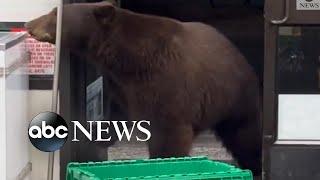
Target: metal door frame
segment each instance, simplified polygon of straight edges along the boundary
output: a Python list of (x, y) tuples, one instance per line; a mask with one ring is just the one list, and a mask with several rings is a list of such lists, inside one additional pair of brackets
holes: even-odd
[(266, 180), (270, 180), (271, 168), (271, 148), (285, 147), (304, 148), (320, 152), (320, 145), (312, 145), (276, 144), (277, 139), (278, 121), (277, 115), (278, 111), (278, 93), (276, 87), (276, 67), (278, 43), (278, 34), (280, 26), (301, 26), (320, 25), (320, 10), (308, 10), (306, 11), (296, 10), (296, 0), (266, 0), (265, 5), (265, 49), (264, 72), (263, 114), (263, 167), (262, 178)]

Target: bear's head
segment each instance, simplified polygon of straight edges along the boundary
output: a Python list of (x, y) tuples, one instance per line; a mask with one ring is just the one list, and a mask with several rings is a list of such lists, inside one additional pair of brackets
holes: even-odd
[[(103, 29), (106, 30), (105, 26), (111, 26), (113, 22), (115, 15), (115, 7), (111, 3), (105, 2), (98, 3), (82, 3), (63, 5), (62, 26), (62, 44), (69, 46), (83, 45), (88, 43), (90, 37), (97, 33)], [(44, 42), (48, 42), (54, 44), (56, 39), (57, 10), (55, 7), (51, 12), (38, 18), (26, 23), (25, 27), (31, 36), (40, 41)]]

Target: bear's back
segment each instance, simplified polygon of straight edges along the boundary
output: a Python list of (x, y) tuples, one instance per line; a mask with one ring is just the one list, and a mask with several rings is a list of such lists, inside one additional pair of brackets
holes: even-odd
[(214, 28), (208, 25), (202, 23), (193, 22), (181, 23), (185, 30), (177, 37), (176, 43), (177, 49), (181, 52), (182, 56), (181, 62), (190, 71), (197, 72), (197, 74), (204, 77), (199, 77), (199, 80), (207, 79), (211, 76), (215, 76), (215, 81), (226, 81), (231, 83), (235, 86), (238, 86), (249, 77), (256, 77), (252, 69), (244, 57), (236, 47), (223, 35)]
[(241, 101), (247, 101), (241, 98), (245, 93), (258, 91), (258, 81), (256, 75), (253, 70), (239, 50), (223, 35), (214, 28), (206, 24), (193, 22), (189, 22), (187, 23), (182, 23), (185, 30), (181, 35), (181, 40), (180, 44), (184, 57), (183, 63), (186, 70), (186, 82), (189, 86), (195, 88), (193, 92), (195, 93), (200, 89), (206, 93), (207, 98), (205, 101), (207, 109), (204, 111), (208, 112), (208, 118), (219, 116), (213, 109), (219, 109), (219, 114), (223, 114), (241, 108)]

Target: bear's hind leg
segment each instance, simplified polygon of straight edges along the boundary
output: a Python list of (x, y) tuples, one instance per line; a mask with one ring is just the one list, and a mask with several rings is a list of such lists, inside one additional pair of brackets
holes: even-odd
[[(241, 168), (248, 169), (252, 171), (254, 175), (261, 175), (262, 159), (262, 139), (261, 135), (262, 133), (260, 127), (260, 123), (256, 120), (257, 121), (248, 122), (229, 120), (219, 123), (214, 129), (216, 134), (222, 141), (224, 145), (231, 153), (238, 163)], [(245, 124), (239, 124), (243, 122)]]
[(175, 157), (179, 157), (188, 156), (192, 146), (193, 136), (193, 130), (191, 125), (181, 125), (173, 127), (161, 128), (159, 127), (152, 130), (152, 136), (148, 143), (150, 158), (160, 158)]

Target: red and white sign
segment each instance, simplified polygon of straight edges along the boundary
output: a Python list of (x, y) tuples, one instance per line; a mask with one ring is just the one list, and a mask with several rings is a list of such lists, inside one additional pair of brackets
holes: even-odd
[(29, 51), (31, 56), (31, 58), (28, 66), (28, 70), (30, 75), (52, 75), (54, 71), (55, 50), (55, 46), (49, 43), (46, 43), (40, 42), (30, 37), (29, 36), (26, 40), (27, 51)]

